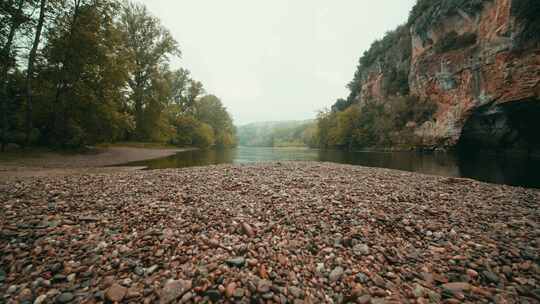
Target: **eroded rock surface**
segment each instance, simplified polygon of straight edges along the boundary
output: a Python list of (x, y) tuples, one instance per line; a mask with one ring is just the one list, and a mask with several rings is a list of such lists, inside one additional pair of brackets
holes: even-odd
[[(494, 135), (483, 148), (522, 149), (534, 149), (540, 152), (540, 140), (530, 135), (528, 131), (540, 129), (540, 124), (537, 119), (528, 119), (526, 113), (540, 113), (540, 42), (522, 39), (521, 35), (529, 21), (519, 19), (512, 10), (524, 0), (479, 0), (480, 9), (467, 11), (458, 7), (439, 16), (437, 9), (419, 15), (421, 20), (411, 20), (411, 24), (398, 28), (394, 33), (393, 43), (368, 66), (363, 66), (361, 82), (355, 85), (360, 88), (359, 102), (363, 103), (376, 102), (388, 102), (392, 97), (407, 94), (430, 100), (437, 104), (438, 110), (432, 119), (414, 127), (422, 146), (446, 148), (456, 146), (464, 132), (466, 137), (476, 136), (463, 130), (470, 118), (482, 117), (485, 123), (480, 125), (480, 132), (473, 142)], [(406, 92), (396, 92), (390, 83), (405, 82)], [(511, 111), (517, 107), (526, 108), (521, 112)], [(433, 1), (433, 7), (442, 1)], [(430, 23), (425, 22), (431, 17)]]

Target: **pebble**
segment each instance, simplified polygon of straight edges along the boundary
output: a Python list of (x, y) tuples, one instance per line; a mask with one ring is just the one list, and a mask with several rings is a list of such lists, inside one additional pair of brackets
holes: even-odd
[(15, 292), (17, 290), (18, 286), (16, 285), (11, 285), (6, 291), (7, 294), (11, 294)]
[(75, 298), (73, 294), (69, 292), (63, 292), (65, 293), (61, 293), (56, 299), (55, 302), (60, 304), (63, 303), (67, 303), (71, 302)]
[(228, 284), (225, 291), (226, 297), (230, 298), (231, 297), (233, 296), (236, 290), (236, 284), (233, 282), (232, 282)]
[(216, 302), (220, 300), (221, 298), (221, 294), (219, 290), (214, 289), (210, 289), (205, 292), (205, 296), (207, 296), (212, 302)]
[(488, 271), (487, 270), (482, 272), (483, 277), (486, 278), (486, 279), (488, 282), (497, 284), (499, 282), (499, 278), (496, 274), (492, 273), (494, 272)]
[(455, 292), (468, 291), (471, 287), (472, 286), (468, 283), (464, 282), (454, 282), (450, 283), (447, 283), (442, 285), (442, 287), (446, 290), (453, 292)]
[(339, 267), (334, 268), (329, 275), (329, 279), (331, 282), (335, 282), (339, 280), (342, 276), (344, 272), (343, 268), (338, 266)]
[(191, 289), (192, 285), (192, 281), (180, 280), (168, 280), (162, 289), (160, 295), (160, 304), (167, 304), (173, 302), (180, 297), (185, 293)]
[(369, 281), (369, 277), (365, 274), (362, 272), (360, 272), (356, 274), (355, 278), (357, 282), (361, 283), (365, 283)]
[(34, 304), (40, 304), (45, 303), (46, 299), (47, 299), (47, 295), (45, 294), (39, 296), (34, 300)]
[[(0, 243), (0, 298), (14, 302), (29, 289), (37, 302), (52, 303), (66, 292), (75, 296), (70, 302), (113, 303), (112, 298), (128, 303), (200, 303), (206, 301), (301, 303), (387, 302), (434, 303), (533, 303), (540, 295), (538, 256), (540, 251), (538, 205), (540, 190), (480, 183), (470, 180), (421, 175), (399, 171), (325, 163), (283, 162), (279, 167), (273, 164), (225, 165), (175, 170), (152, 170), (106, 174), (80, 174), (0, 183), (0, 199), (3, 203), (0, 239), (9, 241)], [(48, 209), (49, 198), (54, 198), (54, 213)]]
[(123, 300), (126, 295), (127, 291), (127, 288), (122, 286), (117, 283), (113, 283), (105, 292), (105, 297), (110, 301), (115, 302), (119, 302)]
[(19, 303), (20, 302), (28, 302), (32, 300), (33, 295), (31, 290), (27, 288), (23, 288), (25, 289), (22, 289), (18, 296)]
[(365, 244), (358, 244), (353, 247), (353, 251), (355, 255), (360, 256), (369, 255), (370, 249), (369, 251), (369, 246), (368, 246)]
[(229, 266), (234, 267), (242, 267), (244, 266), (246, 261), (245, 258), (241, 257), (237, 257), (229, 259), (226, 262)]
[(237, 298), (242, 298), (245, 294), (245, 290), (242, 288), (236, 288), (234, 292), (234, 297)]
[(269, 291), (272, 284), (270, 281), (266, 280), (259, 280), (258, 284), (257, 285), (257, 291), (260, 293), (266, 293)]
[(297, 287), (293, 286), (289, 286), (288, 289), (289, 293), (295, 298), (301, 298), (303, 295), (303, 293), (301, 289)]

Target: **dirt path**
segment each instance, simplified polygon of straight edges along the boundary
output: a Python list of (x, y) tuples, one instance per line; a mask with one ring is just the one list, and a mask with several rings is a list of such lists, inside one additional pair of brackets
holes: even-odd
[(107, 168), (107, 166), (118, 165), (130, 162), (166, 157), (182, 151), (185, 151), (191, 148), (159, 148), (110, 147), (108, 148), (99, 148), (94, 151), (81, 154), (64, 154), (53, 152), (45, 152), (27, 156), (15, 157), (10, 157), (6, 159), (0, 159), (0, 180), (7, 180), (33, 176), (51, 176), (66, 175), (84, 173), (101, 173), (139, 169), (136, 167), (121, 167)]

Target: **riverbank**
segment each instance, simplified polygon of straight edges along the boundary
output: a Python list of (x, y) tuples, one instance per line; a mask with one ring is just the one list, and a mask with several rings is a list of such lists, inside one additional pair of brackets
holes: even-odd
[(170, 156), (183, 151), (190, 150), (194, 148), (172, 148), (152, 147), (146, 148), (142, 145), (134, 147), (128, 146), (103, 146), (92, 149), (82, 153), (62, 153), (50, 151), (9, 152), (9, 153), (0, 154), (0, 180), (4, 180), (28, 177), (33, 176), (52, 176), (67, 175), (81, 173), (94, 173), (107, 172), (111, 173), (122, 170), (133, 170), (138, 168), (133, 167), (127, 168), (105, 168), (109, 166), (125, 164), (126, 163)]
[(206, 299), (217, 301), (233, 300), (248, 303), (253, 299), (300, 303), (384, 303), (390, 300), (415, 303), (448, 302), (537, 303), (540, 299), (540, 268), (538, 264), (540, 248), (540, 190), (488, 184), (466, 179), (430, 176), (393, 170), (310, 162), (283, 162), (251, 165), (225, 165), (193, 168), (29, 178), (21, 181), (0, 183), (0, 253), (0, 293), (9, 304), (17, 300), (96, 303), (104, 300), (122, 302), (198, 303)]

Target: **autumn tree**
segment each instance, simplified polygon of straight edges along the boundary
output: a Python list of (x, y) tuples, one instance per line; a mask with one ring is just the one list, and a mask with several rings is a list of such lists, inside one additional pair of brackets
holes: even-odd
[(139, 4), (129, 3), (124, 6), (121, 20), (123, 29), (126, 34), (126, 45), (130, 55), (133, 59), (133, 66), (130, 72), (128, 83), (130, 88), (130, 101), (134, 106), (136, 129), (136, 137), (139, 139), (150, 139), (149, 126), (155, 125), (156, 114), (153, 112), (157, 109), (150, 109), (152, 101), (150, 92), (153, 84), (153, 78), (158, 77), (162, 70), (161, 68), (169, 62), (170, 56), (180, 55), (180, 51), (177, 43), (168, 30), (161, 25), (159, 19), (150, 15), (145, 6)]

